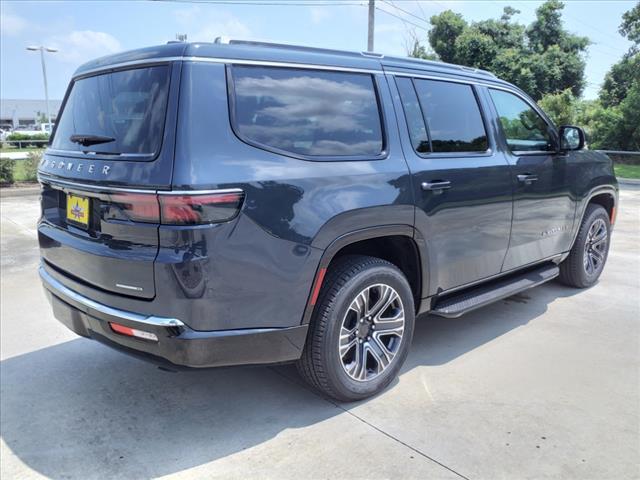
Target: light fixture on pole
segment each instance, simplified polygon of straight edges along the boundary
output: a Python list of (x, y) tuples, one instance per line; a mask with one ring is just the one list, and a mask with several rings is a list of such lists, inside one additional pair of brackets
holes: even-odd
[(26, 50), (33, 51), (40, 51), (42, 69), (43, 73), (46, 107), (48, 123), (48, 128), (51, 129), (52, 127), (52, 121), (50, 113), (49, 103), (48, 88), (46, 70), (44, 54), (45, 51), (52, 53), (59, 51), (54, 48), (42, 46), (28, 46)]

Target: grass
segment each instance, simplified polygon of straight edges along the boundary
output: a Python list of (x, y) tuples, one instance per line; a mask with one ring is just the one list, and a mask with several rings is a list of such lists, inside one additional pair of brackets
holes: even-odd
[(29, 178), (25, 168), (26, 162), (24, 161), (16, 161), (14, 172), (14, 181), (19, 182), (36, 181), (36, 178)]
[(640, 165), (615, 164), (614, 165), (615, 173), (617, 177), (633, 179), (640, 179)]

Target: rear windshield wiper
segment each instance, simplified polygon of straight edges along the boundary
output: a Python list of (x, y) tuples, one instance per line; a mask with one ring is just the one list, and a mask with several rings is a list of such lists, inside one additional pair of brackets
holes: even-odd
[(75, 134), (70, 136), (70, 141), (85, 146), (89, 146), (98, 144), (107, 143), (115, 141), (115, 138), (106, 136), (99, 135), (83, 134)]

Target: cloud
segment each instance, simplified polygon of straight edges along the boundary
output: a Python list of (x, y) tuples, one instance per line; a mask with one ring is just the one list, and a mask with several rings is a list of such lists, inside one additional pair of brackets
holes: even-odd
[(197, 5), (189, 8), (179, 9), (174, 12), (178, 25), (183, 30), (179, 33), (187, 33), (187, 41), (196, 42), (212, 42), (217, 37), (221, 36), (230, 38), (249, 39), (253, 37), (250, 29), (247, 25), (231, 14), (222, 10), (206, 11)]
[(327, 8), (314, 7), (310, 9), (311, 18), (313, 23), (316, 24), (322, 23), (325, 20), (332, 16), (330, 12)]
[(18, 35), (27, 28), (28, 24), (26, 20), (19, 16), (5, 11), (0, 14), (0, 29), (2, 33), (11, 36)]
[(122, 50), (120, 42), (114, 37), (108, 33), (89, 30), (73, 31), (65, 35), (57, 35), (52, 37), (48, 40), (47, 44), (59, 50), (55, 55), (58, 60), (69, 63), (79, 64), (97, 57), (113, 54)]

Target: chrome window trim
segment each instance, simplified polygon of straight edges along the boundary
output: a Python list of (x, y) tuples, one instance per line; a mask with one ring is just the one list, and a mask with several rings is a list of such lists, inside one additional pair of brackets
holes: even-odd
[(159, 57), (112, 64), (99, 67), (74, 74), (73, 78), (83, 77), (89, 75), (100, 72), (139, 66), (177, 61), (185, 61), (203, 63), (231, 64), (298, 68), (302, 68), (320, 70), (339, 71), (378, 74), (384, 73), (382, 69), (369, 69), (329, 65), (309, 64), (305, 63), (242, 59), (214, 57), (186, 56), (176, 56), (172, 57)]

